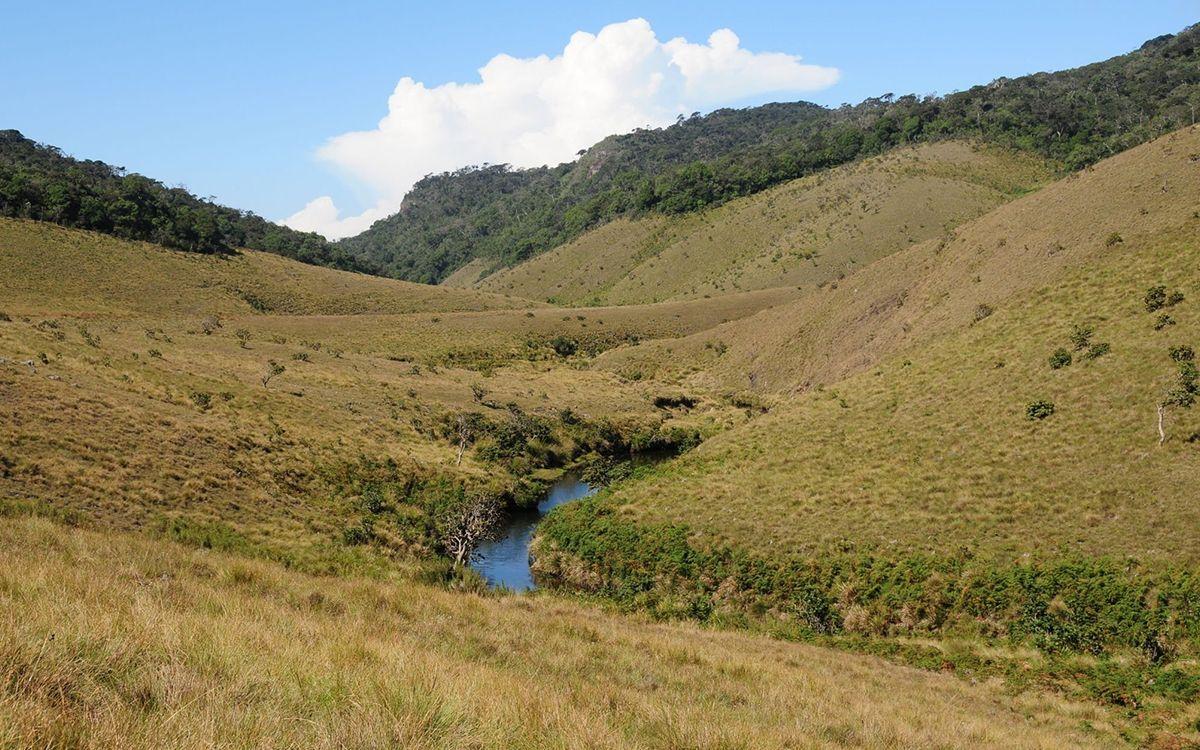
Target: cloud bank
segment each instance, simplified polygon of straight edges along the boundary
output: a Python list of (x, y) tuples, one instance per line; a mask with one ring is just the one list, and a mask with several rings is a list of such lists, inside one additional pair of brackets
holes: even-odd
[(603, 27), (598, 33), (575, 32), (560, 55), (523, 58), (499, 54), (480, 69), (478, 83), (449, 83), (431, 88), (406, 76), (398, 82), (388, 101), (388, 113), (373, 130), (350, 132), (332, 138), (317, 151), (318, 158), (369, 187), (379, 200), (361, 215), (343, 217), (329, 196), (318, 197), (283, 222), (293, 228), (318, 232), (332, 239), (354, 235), (397, 210), (405, 194), (422, 176), (471, 164), (504, 163), (525, 167), (562, 163), (607, 135), (671, 123), (677, 115), (708, 110), (723, 104), (766, 93), (814, 91), (837, 82), (838, 69), (801, 63), (799, 56), (781, 53), (755, 53), (742, 48), (736, 34), (727, 28), (714, 31), (704, 45), (677, 38), (661, 43), (647, 20), (635, 19)]

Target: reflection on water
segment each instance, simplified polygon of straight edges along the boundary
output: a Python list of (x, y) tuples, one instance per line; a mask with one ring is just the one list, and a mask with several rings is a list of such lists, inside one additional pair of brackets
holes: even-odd
[(568, 473), (558, 480), (534, 509), (517, 510), (510, 517), (506, 526), (495, 540), (483, 543), (471, 557), (470, 566), (484, 577), (491, 587), (502, 587), (516, 591), (525, 591), (534, 587), (530, 566), (529, 549), (536, 527), (542, 516), (556, 506), (591, 495), (594, 490), (574, 473)]

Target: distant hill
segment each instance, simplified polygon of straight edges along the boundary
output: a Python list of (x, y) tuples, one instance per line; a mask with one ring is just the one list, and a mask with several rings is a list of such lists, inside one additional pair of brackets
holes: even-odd
[(479, 291), (447, 289), (302, 264), (270, 253), (245, 251), (232, 256), (167, 251), (158, 246), (58, 227), (41, 222), (0, 218), (0, 296), (7, 312), (108, 313), (143, 316), (271, 314), (282, 315), (349, 315), (447, 311), (472, 311), (530, 306), (528, 302)]
[(70, 227), (93, 230), (125, 239), (147, 241), (175, 249), (203, 253), (229, 253), (241, 247), (270, 252), (307, 263), (354, 271), (372, 271), (374, 266), (347, 253), (315, 234), (299, 232), (270, 222), (250, 212), (236, 210), (198, 198), (183, 188), (170, 188), (157, 181), (99, 161), (74, 159), (55, 147), (34, 142), (16, 130), (0, 130), (0, 216), (48, 221)]
[(691, 212), (866, 156), (877, 155), (899, 145), (967, 136), (1031, 151), (1073, 170), (1192, 122), (1200, 99), (1200, 27), (1193, 26), (1178, 34), (1155, 38), (1134, 52), (1072, 70), (1002, 79), (943, 97), (883, 96), (833, 110), (801, 102), (695, 115), (665, 129), (637, 131), (603, 140), (566, 165), (525, 170), (493, 165), (426, 177), (408, 194), (399, 212), (338, 245), (396, 277), (437, 283), (476, 259), (478, 271), (512, 265), (563, 243), (617, 217)]
[[(478, 281), (477, 288), (563, 304), (628, 304), (719, 295), (731, 291), (791, 286), (811, 291), (913, 243), (944, 235), (950, 229), (1050, 180), (1053, 172), (1044, 160), (1017, 151), (953, 141), (904, 148), (787, 183), (706, 211), (674, 216), (651, 215), (634, 219), (619, 219), (589, 231), (572, 242)], [(444, 284), (469, 283), (468, 273), (478, 262), (467, 266)]]

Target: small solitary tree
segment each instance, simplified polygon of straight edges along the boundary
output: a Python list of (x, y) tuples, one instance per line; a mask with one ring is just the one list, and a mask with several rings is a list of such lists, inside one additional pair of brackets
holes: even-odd
[(269, 360), (267, 364), (267, 368), (261, 378), (262, 385), (267, 388), (270, 380), (286, 371), (285, 367), (274, 360)]
[(476, 420), (468, 419), (467, 415), (459, 414), (456, 421), (456, 428), (458, 443), (456, 458), (456, 465), (460, 465), (466, 448), (475, 440), (477, 428)]
[(494, 533), (500, 521), (501, 513), (499, 502), (493, 498), (474, 496), (462, 493), (442, 506), (437, 523), (441, 543), (447, 554), (453, 558), (456, 566), (464, 565), (471, 553)]
[(222, 323), (218, 317), (214, 315), (208, 315), (203, 318), (201, 322), (201, 330), (204, 335), (210, 335), (222, 327)]
[(1187, 409), (1194, 405), (1200, 393), (1200, 371), (1196, 367), (1194, 350), (1189, 346), (1178, 346), (1170, 348), (1170, 356), (1178, 367), (1174, 381), (1167, 389), (1157, 407), (1157, 425), (1160, 446), (1165, 443), (1166, 437), (1164, 423), (1167, 410), (1173, 408)]

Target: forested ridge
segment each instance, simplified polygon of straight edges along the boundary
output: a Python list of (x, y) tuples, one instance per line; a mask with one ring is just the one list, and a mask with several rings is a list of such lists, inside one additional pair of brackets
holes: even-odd
[(574, 163), (518, 171), (506, 165), (484, 165), (426, 177), (407, 196), (399, 212), (338, 245), (380, 267), (384, 273), (416, 281), (437, 282), (476, 257), (495, 267), (513, 264), (551, 248), (615, 217), (649, 212), (678, 213), (698, 210), (830, 167), (909, 143), (949, 138), (975, 138), (1036, 153), (1054, 160), (1066, 170), (1077, 169), (1194, 121), (1200, 102), (1200, 25), (1154, 39), (1134, 52), (1071, 70), (1003, 79), (944, 96), (886, 95), (833, 109), (801, 101), (685, 117), (670, 127), (609, 137), (582, 153)]
[(949, 138), (974, 138), (1037, 153), (1053, 160), (1066, 170), (1077, 169), (1194, 121), (1200, 102), (1200, 25), (1179, 33), (1150, 40), (1135, 52), (1071, 70), (1003, 79), (944, 96), (885, 95), (833, 109), (798, 101), (680, 118), (673, 126), (608, 137), (563, 165), (518, 170), (506, 165), (473, 166), (423, 178), (406, 197), (400, 211), (357, 236), (334, 243), (198, 197), (185, 190), (97, 161), (75, 159), (12, 130), (0, 131), (0, 215), (41, 220), (195, 252), (220, 253), (243, 247), (267, 251), (309, 263), (435, 284), (475, 258), (494, 268), (512, 265), (554, 247), (616, 217), (652, 213), (677, 214), (704, 209), (809, 174), (906, 144)]
[(117, 236), (123, 239), (147, 241), (185, 251), (205, 253), (229, 253), (240, 247), (262, 250), (312, 264), (357, 271), (373, 271), (374, 266), (313, 233), (300, 232), (272, 223), (250, 212), (237, 210), (204, 200), (179, 187), (167, 187), (160, 182), (99, 161), (74, 159), (55, 147), (36, 143), (14, 129), (0, 131), (0, 216), (40, 220)]

